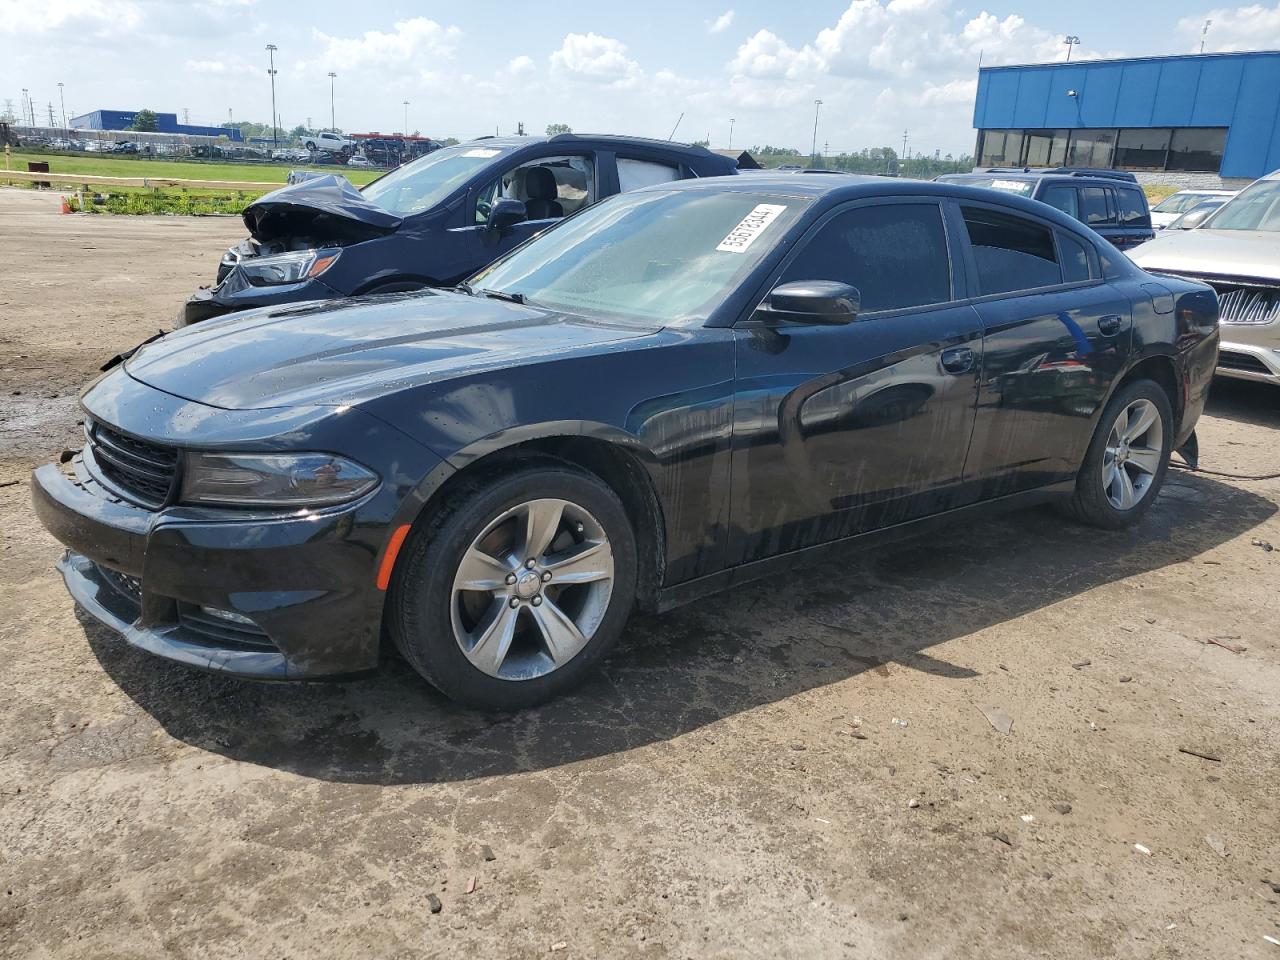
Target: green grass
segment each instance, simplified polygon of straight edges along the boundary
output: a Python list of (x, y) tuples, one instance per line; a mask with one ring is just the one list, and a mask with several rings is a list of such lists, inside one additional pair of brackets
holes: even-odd
[(364, 170), (333, 165), (321, 166), (292, 165), (280, 163), (238, 163), (215, 161), (187, 161), (171, 159), (151, 159), (128, 156), (107, 156), (95, 154), (34, 153), (14, 152), (10, 161), (10, 169), (25, 170), (28, 161), (49, 162), (51, 173), (63, 175), (77, 174), (116, 177), (148, 177), (180, 179), (250, 181), (285, 184), (289, 170), (302, 169), (341, 174), (357, 185), (362, 185), (376, 178), (382, 171)]

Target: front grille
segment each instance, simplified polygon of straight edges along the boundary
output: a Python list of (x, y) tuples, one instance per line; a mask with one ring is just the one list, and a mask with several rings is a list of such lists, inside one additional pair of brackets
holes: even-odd
[(1270, 375), (1272, 373), (1264, 363), (1253, 355), (1224, 350), (1219, 353), (1218, 366), (1226, 369)]
[(1220, 322), (1224, 324), (1253, 325), (1267, 324), (1280, 320), (1280, 289), (1272, 288), (1227, 287), (1214, 285), (1219, 295)]
[(128, 436), (101, 423), (86, 421), (89, 448), (103, 480), (120, 494), (143, 505), (155, 508), (165, 505), (173, 495), (177, 479), (178, 452), (175, 448), (159, 445)]
[(268, 650), (273, 651), (277, 649), (266, 633), (255, 625), (238, 623), (208, 613), (198, 605), (182, 602), (178, 606), (178, 621), (191, 639), (208, 643), (212, 646), (250, 650)]

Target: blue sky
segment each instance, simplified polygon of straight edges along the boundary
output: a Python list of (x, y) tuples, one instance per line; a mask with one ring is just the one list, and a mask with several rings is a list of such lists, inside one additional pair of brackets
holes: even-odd
[(0, 108), (27, 87), (43, 115), (63, 81), (69, 115), (98, 108), (190, 111), (191, 122), (216, 123), (234, 118), (270, 121), (266, 43), (277, 44), (277, 105), (285, 124), (328, 124), (328, 71), (336, 71), (336, 124), (352, 132), (401, 130), (409, 99), (409, 127), (439, 137), (513, 131), (520, 120), (529, 133), (563, 121), (577, 130), (667, 136), (683, 111), (677, 137), (727, 145), (732, 116), (734, 145), (786, 144), (807, 150), (813, 134), (814, 99), (823, 99), (817, 141), (835, 151), (901, 143), (903, 128), (911, 130), (911, 150), (959, 153), (973, 148), (972, 105), (978, 63), (1043, 62), (1064, 57), (1067, 32), (1081, 37), (1072, 58), (1190, 52), (1198, 47), (1201, 23), (1212, 17), (1206, 50), (1280, 49), (1280, 0), (1239, 6), (1176, 0), (1166, 2), (978, 3), (967, 0), (722, 0), (715, 2), (564, 0), (521, 5), (496, 0), (408, 4), (330, 0), (213, 0), (201, 3), (131, 0), (0, 0)]

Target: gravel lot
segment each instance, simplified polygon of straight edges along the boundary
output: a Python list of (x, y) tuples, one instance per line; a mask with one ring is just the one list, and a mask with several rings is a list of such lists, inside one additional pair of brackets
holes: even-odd
[[(138, 654), (76, 612), (52, 566), (59, 549), (31, 517), (28, 471), (76, 441), (74, 394), (104, 359), (162, 327), (240, 231), (239, 221), (58, 216), (56, 196), (0, 189), (0, 504), (4, 526), (0, 602), (0, 955), (15, 957), (597, 957), (1120, 958), (1280, 958), (1280, 895), (1262, 880), (1280, 878), (1280, 548), (1280, 485), (1175, 473), (1145, 524), (1124, 534), (1074, 528), (1047, 510), (978, 521), (829, 570), (765, 583), (660, 617), (634, 620), (622, 646), (581, 694), (517, 716), (481, 716), (449, 705), (395, 659), (377, 676), (351, 683), (267, 686), (202, 675)], [(1266, 389), (1222, 382), (1200, 430), (1204, 467), (1242, 474), (1280, 471), (1280, 395)], [(997, 733), (982, 711), (993, 706), (1014, 719), (1011, 734)]]

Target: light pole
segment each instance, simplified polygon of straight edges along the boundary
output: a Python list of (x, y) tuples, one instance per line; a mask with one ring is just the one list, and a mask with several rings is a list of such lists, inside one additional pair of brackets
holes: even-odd
[(820, 99), (815, 99), (815, 117), (812, 146), (811, 151), (811, 163), (816, 163), (816, 142), (818, 126), (819, 113), (820, 107), (824, 102)]
[(274, 67), (274, 52), (279, 48), (274, 44), (267, 44), (266, 49), (269, 54), (269, 67), (268, 71), (271, 85), (272, 122), (273, 132), (273, 150), (278, 149), (278, 132), (275, 95), (274, 80), (277, 73)]
[(1200, 53), (1204, 53), (1205, 42), (1208, 30), (1212, 23), (1212, 19), (1206, 19), (1202, 28), (1202, 37), (1200, 45)]
[(29, 105), (29, 93), (28, 88), (22, 88), (21, 91), (22, 95), (21, 110), (22, 119), (23, 123), (26, 123), (28, 118)]
[(1077, 36), (1069, 35), (1064, 38), (1064, 44), (1067, 45), (1067, 53), (1066, 62), (1070, 61), (1072, 50), (1075, 45), (1079, 45), (1081, 39)]
[(64, 88), (63, 82), (58, 82), (60, 100), (60, 104), (62, 116), (62, 126), (65, 131), (67, 128), (67, 119), (65, 107)]
[(337, 76), (335, 72), (331, 71), (327, 73), (331, 81), (331, 130), (336, 133), (336, 124), (334, 106), (334, 81)]
[(731, 150), (732, 147), (734, 125), (736, 121), (735, 118), (730, 117), (729, 120), (729, 137), (728, 146)]
[(408, 113), (409, 101), (404, 99), (403, 103), (404, 109), (404, 134), (407, 138), (409, 132)]

